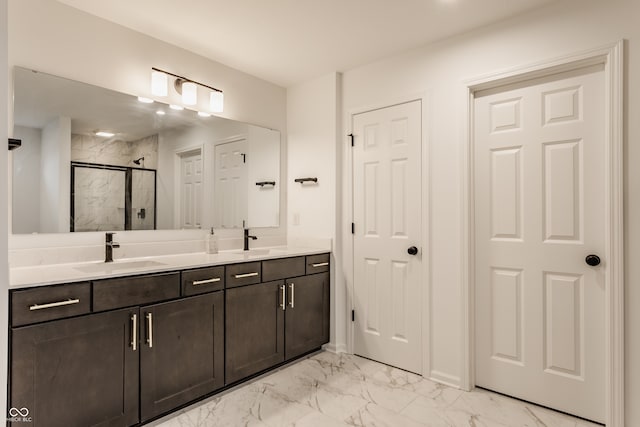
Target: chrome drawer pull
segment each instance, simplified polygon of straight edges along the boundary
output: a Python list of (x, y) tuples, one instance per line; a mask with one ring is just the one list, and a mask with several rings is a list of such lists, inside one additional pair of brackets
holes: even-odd
[(281, 294), (282, 300), (280, 306), (284, 312), (286, 309), (286, 289), (285, 285), (281, 285), (280, 288), (281, 288), (282, 296)]
[(253, 277), (258, 276), (258, 273), (256, 272), (251, 272), (253, 273), (237, 274), (233, 276), (237, 279), (242, 278)]
[(294, 298), (295, 285), (296, 284), (292, 283), (289, 285), (290, 289), (290, 300), (289, 305), (293, 310), (294, 306), (294, 302), (295, 296)]
[(320, 263), (316, 263), (312, 264), (312, 267), (320, 267), (327, 266), (330, 264), (327, 262), (324, 262)]
[(193, 285), (195, 286), (200, 285), (211, 283), (218, 282), (222, 279), (218, 277), (219, 278), (214, 278), (203, 280), (193, 281), (192, 284)]
[(80, 300), (78, 299), (73, 299), (69, 298), (68, 300), (44, 304), (35, 304), (30, 306), (29, 309), (31, 311), (57, 307), (76, 304), (80, 302)]
[(137, 316), (136, 314), (132, 314), (131, 318), (132, 324), (132, 340), (131, 342), (132, 350), (135, 351), (137, 350)]
[(152, 313), (147, 313), (146, 316), (148, 322), (147, 326), (148, 330), (147, 333), (148, 335), (146, 340), (150, 349), (151, 348), (153, 347), (153, 328)]

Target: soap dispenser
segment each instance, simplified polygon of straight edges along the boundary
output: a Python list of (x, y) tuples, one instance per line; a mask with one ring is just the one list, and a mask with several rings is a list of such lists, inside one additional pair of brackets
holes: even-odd
[(210, 232), (206, 237), (205, 242), (205, 249), (207, 254), (217, 254), (218, 252), (218, 236), (214, 234), (214, 229), (215, 228), (211, 227)]

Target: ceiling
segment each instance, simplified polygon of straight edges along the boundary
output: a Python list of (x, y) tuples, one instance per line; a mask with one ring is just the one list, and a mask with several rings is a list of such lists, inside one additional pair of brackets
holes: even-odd
[(178, 1), (144, 0), (58, 0), (63, 3), (196, 53), (281, 86), (287, 87), (333, 71), (343, 71), (400, 52), (520, 14), (556, 0), (186, 0)]

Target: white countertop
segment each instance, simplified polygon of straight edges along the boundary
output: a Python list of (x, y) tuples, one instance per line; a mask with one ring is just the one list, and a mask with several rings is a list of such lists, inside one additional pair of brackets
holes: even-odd
[(172, 271), (211, 266), (287, 257), (310, 255), (330, 252), (321, 248), (270, 247), (272, 248), (258, 248), (245, 252), (241, 250), (222, 251), (217, 254), (193, 253), (138, 258), (118, 259), (111, 263), (105, 263), (100, 261), (77, 263), (42, 265), (26, 267), (10, 268), (10, 283), (9, 288), (18, 288), (92, 280), (141, 274)]

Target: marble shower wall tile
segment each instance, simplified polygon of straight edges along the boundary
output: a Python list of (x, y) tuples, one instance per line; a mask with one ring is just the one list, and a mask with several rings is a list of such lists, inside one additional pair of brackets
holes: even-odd
[(157, 169), (158, 159), (158, 136), (157, 134), (133, 141), (126, 141), (119, 139), (107, 139), (90, 135), (71, 134), (71, 160), (73, 161), (129, 167), (143, 167), (133, 163), (134, 160), (144, 156), (144, 167), (150, 169)]
[(91, 231), (124, 230), (125, 206), (125, 172), (105, 169), (75, 167), (73, 215), (74, 219), (74, 231)]
[(155, 173), (151, 171), (139, 170), (132, 170), (132, 230), (154, 230), (155, 184)]

